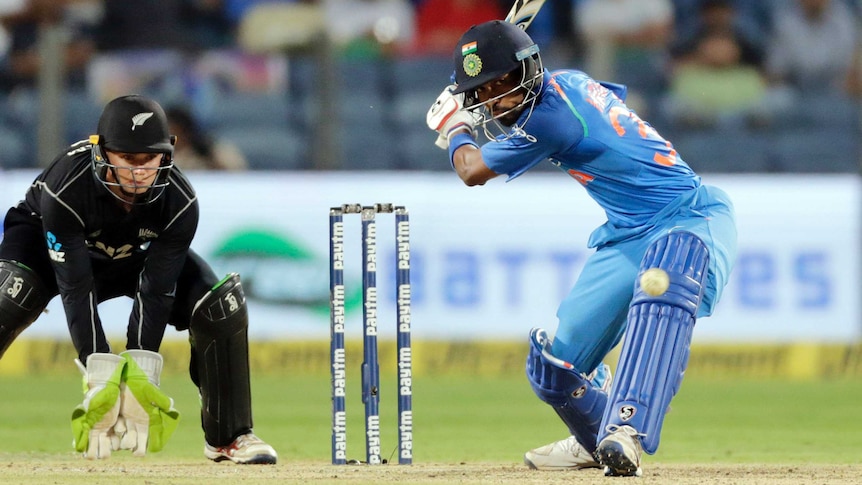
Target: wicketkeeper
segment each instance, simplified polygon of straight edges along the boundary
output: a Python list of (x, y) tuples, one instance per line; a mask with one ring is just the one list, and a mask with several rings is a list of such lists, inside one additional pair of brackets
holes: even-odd
[[(233, 273), (220, 280), (205, 261), (189, 248), (200, 218), (197, 197), (187, 178), (173, 165), (172, 155), (177, 138), (169, 134), (165, 113), (158, 103), (141, 95), (128, 95), (107, 103), (99, 120), (96, 134), (65, 149), (34, 181), (19, 204), (9, 209), (4, 222), (5, 235), (0, 245), (0, 358), (19, 334), (37, 319), (53, 296), (60, 295), (85, 383), (84, 400), (71, 414), (75, 448), (89, 459), (108, 458), (114, 450), (131, 450), (136, 456), (161, 450), (178, 424), (179, 413), (159, 387), (163, 361), (159, 350), (167, 324), (189, 332), (191, 347), (190, 375), (200, 392), (205, 457), (215, 461), (227, 460), (245, 464), (274, 464), (278, 458), (274, 449), (253, 434), (247, 336), (248, 312), (239, 276)], [(125, 352), (114, 353), (105, 336), (97, 304), (121, 295), (133, 298)]]

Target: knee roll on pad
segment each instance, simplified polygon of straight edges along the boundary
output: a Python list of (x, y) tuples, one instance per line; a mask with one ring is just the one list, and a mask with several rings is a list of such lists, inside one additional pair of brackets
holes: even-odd
[(544, 330), (532, 329), (530, 337), (531, 344), (526, 364), (526, 374), (533, 390), (541, 400), (551, 405), (569, 429), (570, 433), (591, 453), (595, 451), (597, 435), (607, 401), (607, 394), (596, 387), (570, 364), (554, 357), (550, 353), (550, 343)]
[(189, 330), (192, 349), (192, 375), (197, 376), (202, 405), (202, 425), (209, 445), (220, 446), (231, 443), (235, 437), (252, 429), (249, 359), (247, 334), (248, 324), (248, 313), (239, 275), (233, 272), (222, 280), (196, 303), (191, 317)]
[(0, 260), (0, 358), (19, 334), (38, 318), (47, 305), (50, 299), (48, 292), (41, 280), (34, 272), (27, 267), (14, 261)]
[(668, 275), (671, 284), (662, 295), (652, 296), (642, 290), (638, 279), (628, 315), (627, 327), (614, 383), (610, 395), (610, 404), (605, 411), (600, 430), (600, 440), (611, 430), (628, 424), (638, 431), (644, 450), (652, 455), (657, 450), (664, 417), (671, 400), (679, 389), (688, 360), (690, 343), (698, 307), (702, 299), (708, 270), (709, 250), (695, 234), (687, 232), (673, 232), (652, 244), (643, 259), (639, 275), (650, 268), (662, 268)]

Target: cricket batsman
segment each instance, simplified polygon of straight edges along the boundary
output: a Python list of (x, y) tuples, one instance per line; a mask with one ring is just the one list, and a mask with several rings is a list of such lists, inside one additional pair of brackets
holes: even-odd
[[(595, 80), (579, 70), (544, 70), (539, 48), (526, 32), (509, 22), (493, 21), (471, 27), (461, 38), (453, 50), (454, 84), (445, 88), (427, 113), (428, 126), (439, 134), (437, 144), (447, 149), (450, 165), (467, 186), (481, 185), (502, 174), (509, 182), (541, 163), (552, 163), (577, 184), (605, 211), (607, 222), (592, 232), (588, 245), (596, 251), (589, 257), (573, 288), (557, 308), (558, 325), (552, 338), (543, 328), (531, 330), (526, 375), (536, 395), (550, 406), (564, 423), (570, 437), (526, 452), (525, 464), (536, 469), (572, 469), (602, 467), (609, 476), (640, 476), (642, 453), (654, 454), (658, 448), (664, 415), (684, 376), (695, 319), (711, 315), (720, 298), (736, 258), (737, 238), (734, 211), (729, 196), (717, 187), (705, 185), (668, 141), (625, 104), (626, 87)], [(622, 348), (614, 382), (604, 358), (622, 340)], [(477, 131), (483, 132), (490, 141), (479, 146)], [(565, 215), (565, 206), (555, 208)]]

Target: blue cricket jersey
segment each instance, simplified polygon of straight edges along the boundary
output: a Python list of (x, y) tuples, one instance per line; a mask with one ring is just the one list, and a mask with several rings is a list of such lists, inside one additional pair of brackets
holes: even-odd
[(576, 70), (545, 72), (541, 93), (532, 113), (523, 128), (525, 134), (535, 138), (534, 142), (523, 136), (487, 143), (481, 149), (486, 164), (492, 171), (509, 175), (509, 181), (547, 159), (584, 186), (588, 193), (606, 212), (608, 223), (593, 234), (589, 246), (594, 247), (648, 231), (663, 219), (663, 215), (691, 202), (679, 197), (701, 186), (700, 177), (687, 165), (668, 141), (624, 104), (625, 87), (609, 83), (601, 83)]

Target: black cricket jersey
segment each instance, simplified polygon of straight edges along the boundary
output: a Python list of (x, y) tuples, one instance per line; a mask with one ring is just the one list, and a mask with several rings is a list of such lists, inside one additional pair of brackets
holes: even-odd
[(127, 331), (130, 339), (160, 343), (171, 312), (178, 277), (182, 269), (199, 221), (199, 206), (194, 190), (185, 176), (175, 167), (170, 171), (168, 185), (157, 199), (147, 204), (136, 205), (128, 212), (94, 174), (91, 164), (91, 143), (83, 140), (71, 146), (37, 177), (18, 206), (19, 215), (25, 215), (41, 226), (49, 255), (73, 340), (80, 353), (92, 338), (93, 350), (107, 345), (97, 309), (98, 302), (124, 294), (134, 298)]

